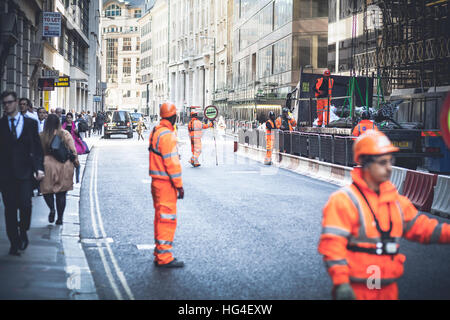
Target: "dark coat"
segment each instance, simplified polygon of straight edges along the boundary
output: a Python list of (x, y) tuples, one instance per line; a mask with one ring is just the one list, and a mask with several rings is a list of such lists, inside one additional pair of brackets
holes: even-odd
[(18, 140), (15, 142), (9, 126), (6, 114), (0, 121), (0, 189), (5, 186), (12, 180), (26, 180), (34, 178), (32, 174), (40, 170), (44, 171), (43, 160), (43, 152), (39, 135), (38, 136), (37, 121), (24, 117), (24, 124), (22, 133)]

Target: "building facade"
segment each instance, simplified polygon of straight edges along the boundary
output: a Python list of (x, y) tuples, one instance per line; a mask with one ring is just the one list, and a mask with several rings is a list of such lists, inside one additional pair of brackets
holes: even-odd
[(155, 108), (151, 101), (153, 80), (152, 69), (152, 14), (151, 7), (148, 7), (147, 11), (144, 14), (138, 21), (140, 32), (141, 43), (140, 56), (140, 75), (142, 88), (141, 97), (141, 111), (147, 115), (153, 115), (157, 114), (158, 110), (155, 110)]
[(185, 116), (190, 106), (199, 106), (203, 108), (213, 103), (219, 91), (224, 91), (226, 87), (227, 55), (228, 1), (216, 0), (170, 0), (170, 33), (169, 79), (170, 100), (175, 102), (181, 116)]
[[(89, 63), (90, 54), (98, 55), (98, 42), (92, 40), (98, 35), (95, 25), (98, 21), (98, 17), (90, 13), (98, 7), (98, 1), (81, 0), (76, 2), (65, 0), (19, 1), (10, 0), (0, 2), (0, 10), (9, 23), (2, 24), (2, 38), (0, 67), (2, 71), (0, 85), (1, 90), (14, 90), (21, 97), (28, 97), (36, 107), (42, 106), (49, 110), (59, 107), (68, 110), (80, 111), (89, 109), (95, 111), (99, 105), (94, 105), (89, 98), (90, 90), (95, 92), (100, 66), (94, 59), (94, 63)], [(50, 37), (43, 37), (43, 16), (44, 12), (56, 12), (61, 14), (60, 36)], [(39, 78), (43, 78), (47, 71), (53, 72), (57, 77), (71, 78), (67, 87), (56, 87), (51, 91), (39, 91)], [(88, 79), (92, 81), (90, 85)]]
[(269, 110), (279, 113), (284, 105), (286, 94), (296, 86), (299, 80), (300, 70), (308, 69), (312, 72), (322, 72), (327, 66), (328, 8), (328, 1), (316, 0), (234, 0), (232, 37), (233, 43), (232, 87), (229, 89), (227, 117), (238, 119), (265, 121)]
[(143, 1), (136, 1), (108, 0), (103, 2), (101, 23), (100, 27), (102, 36), (102, 63), (104, 67), (102, 73), (102, 81), (106, 83), (106, 88), (104, 98), (105, 109), (121, 109), (133, 111), (136, 110), (141, 110), (141, 88), (139, 72), (140, 68), (140, 58), (141, 44), (138, 20), (142, 15), (142, 5)]
[(151, 26), (152, 34), (152, 75), (153, 79), (152, 86), (152, 92), (150, 100), (150, 104), (153, 111), (153, 115), (159, 115), (159, 106), (165, 101), (169, 99), (168, 88), (168, 18), (169, 14), (168, 7), (168, 0), (157, 0), (151, 10), (152, 22)]

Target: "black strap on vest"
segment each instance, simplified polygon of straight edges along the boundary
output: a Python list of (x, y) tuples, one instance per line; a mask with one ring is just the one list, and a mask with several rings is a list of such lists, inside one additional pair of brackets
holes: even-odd
[(155, 126), (152, 132), (150, 139), (150, 145), (148, 149), (150, 153), (151, 152), (152, 152), (162, 157), (162, 154), (160, 152), (153, 148), (153, 136), (156, 130), (156, 126)]
[(379, 222), (372, 209), (366, 197), (357, 184), (353, 182), (353, 184), (359, 192), (363, 197), (367, 204), (374, 219), (376, 226), (377, 229), (380, 234), (382, 239), (384, 240), (385, 239), (391, 238), (391, 233), (393, 226), (391, 215), (390, 205), (388, 206), (389, 208), (389, 214), (390, 226), (389, 230), (385, 231), (381, 229)]

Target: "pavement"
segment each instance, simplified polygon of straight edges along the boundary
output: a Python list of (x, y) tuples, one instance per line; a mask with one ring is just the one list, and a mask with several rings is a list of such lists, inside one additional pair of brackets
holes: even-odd
[[(96, 291), (88, 265), (79, 241), (79, 205), (81, 181), (74, 185), (74, 190), (68, 192), (66, 207), (63, 219), (63, 226), (48, 223), (48, 216), (49, 210), (42, 196), (36, 196), (32, 198), (32, 217), (30, 229), (28, 233), (29, 245), (20, 257), (8, 255), (10, 244), (6, 234), (3, 202), (0, 198), (0, 300), (42, 300), (97, 299)], [(85, 140), (90, 148), (101, 138), (93, 135)], [(81, 167), (80, 178), (83, 176), (87, 155), (79, 156)]]

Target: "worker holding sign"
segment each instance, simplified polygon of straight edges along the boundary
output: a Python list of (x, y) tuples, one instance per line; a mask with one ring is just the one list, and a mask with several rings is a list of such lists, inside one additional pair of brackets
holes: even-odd
[[(191, 143), (192, 156), (189, 162), (194, 168), (200, 166), (199, 160), (198, 160), (201, 153), (202, 146), (201, 142), (202, 134), (202, 129), (207, 129), (213, 126), (213, 123), (211, 122), (208, 124), (203, 124), (198, 118), (198, 113), (195, 109), (195, 107), (191, 107), (191, 119), (188, 125), (188, 129), (190, 137)], [(206, 116), (206, 111), (205, 114)]]

